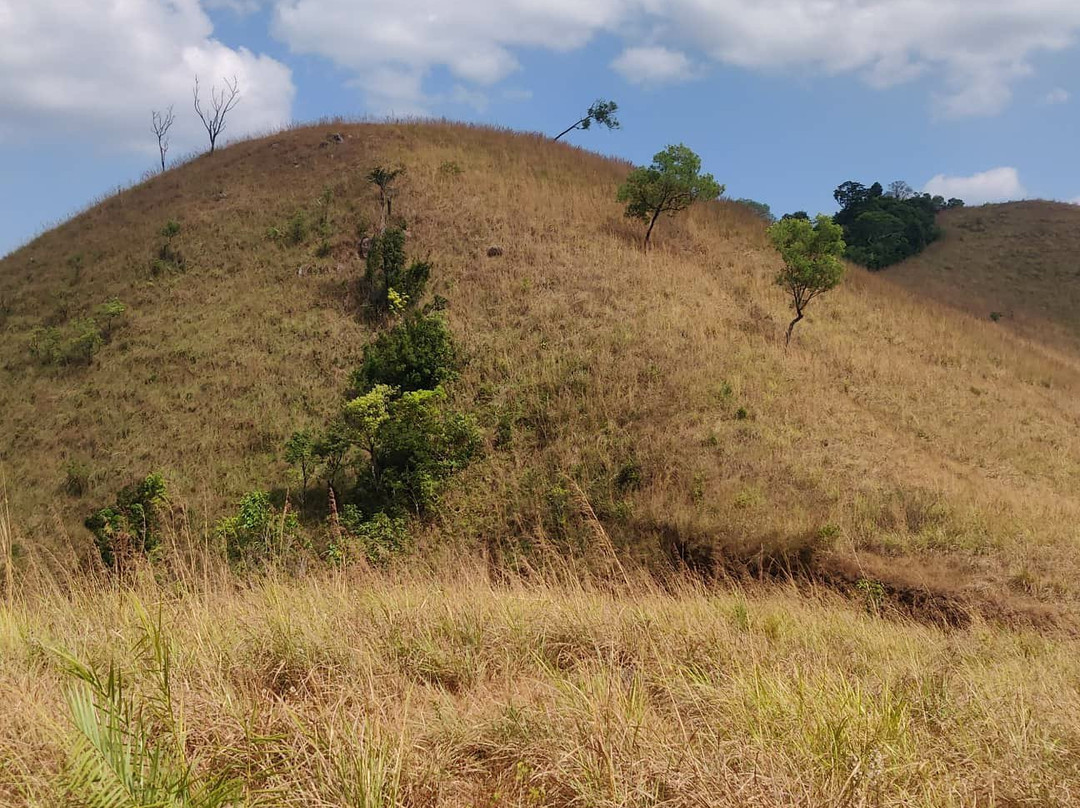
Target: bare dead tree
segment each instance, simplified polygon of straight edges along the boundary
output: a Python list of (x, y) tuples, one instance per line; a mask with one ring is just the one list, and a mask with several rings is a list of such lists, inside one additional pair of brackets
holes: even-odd
[(171, 104), (167, 111), (163, 113), (156, 110), (152, 111), (152, 129), (157, 138), (159, 148), (161, 167), (163, 173), (166, 167), (166, 157), (170, 144), (168, 133), (174, 122), (175, 118)]
[(194, 96), (194, 106), (209, 136), (210, 148), (210, 154), (214, 153), (218, 137), (225, 127), (227, 114), (240, 102), (238, 79), (234, 76), (232, 81), (224, 80), (225, 87), (219, 92), (215, 86), (211, 88), (210, 108), (204, 110), (201, 105), (199, 93), (199, 80), (196, 74), (193, 92)]

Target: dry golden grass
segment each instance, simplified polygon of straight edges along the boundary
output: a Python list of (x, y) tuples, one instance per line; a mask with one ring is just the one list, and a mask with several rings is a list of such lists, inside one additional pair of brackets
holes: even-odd
[(1028, 201), (947, 211), (940, 219), (944, 237), (920, 255), (888, 272), (884, 277), (911, 290), (936, 299), (984, 319), (997, 312), (999, 325), (1036, 340), (1052, 343), (1074, 353), (1080, 345), (1080, 279), (1076, 257), (1080, 250), (1080, 206), (1042, 201)]
[[(613, 196), (627, 166), (532, 135), (433, 123), (304, 128), (229, 147), (117, 196), (35, 241), (0, 263), (0, 297), (7, 313), (0, 341), (0, 459), (19, 486), (14, 505), (27, 544), (64, 533), (77, 548), (89, 545), (79, 519), (135, 475), (162, 469), (195, 525), (212, 520), (245, 489), (288, 486), (280, 446), (294, 428), (322, 423), (336, 404), (371, 330), (357, 316), (351, 283), (362, 271), (353, 246), (358, 223), (376, 215), (375, 193), (362, 176), (375, 162), (408, 167), (395, 209), (409, 221), (409, 251), (435, 263), (434, 291), (450, 299), (450, 321), (470, 359), (454, 397), (481, 417), (491, 439), (485, 458), (456, 480), (437, 521), (423, 531), (426, 546), (476, 548), (505, 563), (551, 547), (589, 552), (600, 530), (629, 556), (711, 565), (814, 547), (821, 566), (883, 581), (905, 593), (929, 590), (988, 604), (985, 611), (1041, 615), (1052, 606), (1070, 620), (1080, 594), (1080, 358), (901, 290), (886, 277), (853, 269), (841, 289), (816, 303), (787, 351), (781, 335), (789, 316), (760, 220), (736, 204), (708, 204), (658, 226), (655, 250), (645, 256)], [(129, 324), (87, 370), (45, 370), (30, 363), (25, 341), (41, 321), (86, 310), (115, 294), (130, 305)], [(333, 255), (316, 260), (313, 244), (284, 248), (265, 237), (301, 208), (313, 213), (324, 189), (333, 189)], [(162, 224), (178, 218), (188, 271), (152, 280), (146, 270)], [(73, 498), (59, 491), (68, 458), (88, 462), (95, 472), (88, 495)], [(345, 143), (322, 145), (330, 130), (345, 134)], [(492, 243), (506, 250), (501, 259), (484, 257)]]
[[(812, 596), (780, 588), (767, 593), (706, 589), (685, 581), (662, 590), (642, 580), (611, 587), (513, 581), (492, 586), (482, 569), (465, 564), (449, 575), (346, 573), (242, 583), (219, 571), (208, 586), (155, 584), (149, 574), (129, 588), (81, 580), (63, 591), (42, 586), (0, 609), (0, 805), (82, 805), (65, 780), (77, 739), (67, 700), (76, 683), (65, 671), (65, 652), (103, 671), (115, 664), (141, 705), (160, 710), (145, 650), (148, 635), (170, 646), (172, 709), (196, 775), (233, 775), (243, 782), (245, 804), (281, 806), (599, 806), (1072, 806), (1080, 795), (1080, 643), (976, 622), (961, 632), (874, 617), (822, 591)], [(150, 744), (163, 743), (158, 729), (150, 731)]]

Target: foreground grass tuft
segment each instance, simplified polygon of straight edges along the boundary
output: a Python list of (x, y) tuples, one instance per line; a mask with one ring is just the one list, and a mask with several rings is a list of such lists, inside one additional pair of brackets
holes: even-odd
[(124, 715), (143, 760), (157, 754), (164, 780), (186, 771), (191, 794), (239, 786), (242, 804), (293, 806), (528, 806), (871, 805), (876, 806), (1071, 805), (1080, 777), (1080, 645), (1076, 640), (978, 625), (961, 632), (883, 620), (828, 596), (811, 598), (781, 589), (762, 595), (710, 590), (686, 582), (662, 591), (641, 582), (600, 589), (539, 583), (491, 585), (479, 569), (450, 578), (345, 572), (297, 580), (234, 581), (209, 593), (144, 581), (128, 589), (81, 584), (62, 596), (19, 596), (0, 615), (0, 802), (15, 805), (92, 804), (102, 779), (70, 776), (88, 765), (86, 737)]

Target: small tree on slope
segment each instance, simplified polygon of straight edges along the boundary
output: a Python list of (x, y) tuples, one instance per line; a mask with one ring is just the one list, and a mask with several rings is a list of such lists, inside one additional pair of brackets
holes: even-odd
[(674, 215), (700, 200), (714, 200), (724, 192), (724, 186), (718, 183), (711, 174), (700, 174), (701, 161), (699, 156), (683, 144), (669, 146), (655, 155), (651, 166), (635, 168), (618, 191), (617, 200), (626, 203), (625, 216), (648, 223), (643, 248), (648, 249), (653, 228), (661, 214)]
[(557, 141), (570, 132), (577, 129), (588, 130), (594, 122), (599, 125), (605, 126), (609, 129), (618, 129), (622, 126), (615, 115), (618, 108), (617, 102), (599, 99), (588, 108), (586, 115), (554, 137), (553, 140)]
[(845, 270), (840, 260), (845, 251), (842, 228), (825, 215), (818, 215), (814, 221), (798, 218), (786, 218), (772, 225), (768, 231), (770, 239), (784, 261), (784, 266), (776, 277), (776, 283), (790, 293), (796, 316), (787, 327), (785, 344), (789, 343), (794, 327), (804, 316), (805, 309), (814, 298), (837, 287)]

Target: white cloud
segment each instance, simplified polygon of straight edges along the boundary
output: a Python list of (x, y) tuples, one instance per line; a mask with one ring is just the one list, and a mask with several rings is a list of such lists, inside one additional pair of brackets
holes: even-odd
[(1079, 196), (1069, 200), (1067, 200), (1069, 204), (1077, 205), (1080, 206), (1080, 196)]
[(684, 53), (659, 46), (628, 47), (611, 63), (611, 67), (632, 83), (653, 86), (684, 81), (694, 78), (694, 69), (689, 59)]
[(969, 176), (948, 176), (940, 174), (932, 178), (923, 188), (923, 192), (948, 198), (957, 197), (972, 205), (1021, 199), (1028, 195), (1020, 179), (1018, 171), (1012, 167), (1000, 167)]
[[(630, 0), (550, 0), (541, 3), (536, 0), (394, 0), (277, 0), (272, 29), (294, 52), (320, 55), (355, 73), (369, 94), (369, 102), (378, 111), (390, 111), (397, 99), (423, 107), (423, 93), (415, 86), (433, 67), (445, 67), (456, 80), (484, 86), (494, 84), (519, 68), (513, 49), (537, 47), (561, 52), (581, 47), (597, 32), (621, 20)], [(384, 83), (377, 75), (380, 70), (390, 70), (396, 77), (409, 76), (411, 81)], [(396, 96), (398, 88), (406, 91), (403, 96)]]
[(1070, 93), (1063, 88), (1058, 87), (1052, 90), (1045, 96), (1044, 103), (1051, 105), (1058, 105), (1067, 103), (1070, 98)]
[(948, 117), (998, 113), (1010, 102), (1015, 84), (1032, 73), (1032, 57), (1072, 46), (1080, 29), (1080, 3), (1070, 0), (662, 0), (393, 0), (266, 0), (275, 4), (274, 32), (296, 52), (320, 54), (360, 76), (385, 65), (414, 72), (422, 78), (435, 68), (446, 68), (456, 80), (483, 85), (500, 81), (518, 68), (517, 48), (538, 48), (560, 51), (581, 47), (597, 34), (608, 33), (625, 41), (627, 49), (613, 64), (614, 69), (641, 76), (651, 63), (658, 79), (679, 76), (678, 54), (695, 51), (716, 62), (755, 70), (813, 72), (826, 75), (857, 74), (873, 87), (888, 87), (927, 75), (940, 89), (933, 97), (937, 112)]
[(278, 61), (242, 48), (233, 49), (212, 38), (213, 26), (197, 0), (125, 0), (121, 2), (69, 2), (65, 0), (0, 0), (0, 106), (4, 111), (0, 140), (39, 137), (46, 132), (73, 132), (82, 143), (107, 144), (110, 148), (152, 150), (157, 148), (149, 131), (150, 111), (174, 105), (177, 119), (172, 134), (174, 155), (200, 145), (205, 136), (191, 106), (193, 76), (199, 75), (206, 93), (211, 84), (237, 76), (242, 99), (229, 118), (223, 139), (275, 127), (290, 121), (294, 90), (289, 69)]

